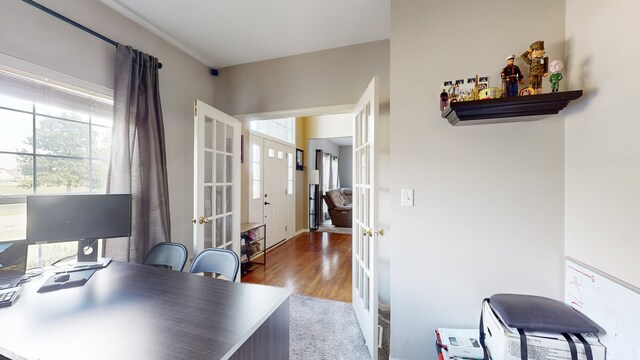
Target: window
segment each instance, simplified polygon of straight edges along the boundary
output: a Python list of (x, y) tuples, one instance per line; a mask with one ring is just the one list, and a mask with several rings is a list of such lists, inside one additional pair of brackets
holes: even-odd
[(295, 143), (295, 118), (291, 117), (291, 118), (264, 120), (255, 120), (251, 121), (251, 129), (258, 132), (262, 133), (289, 143)]
[[(81, 192), (105, 193), (107, 172), (111, 144), (112, 100), (108, 97), (18, 71), (0, 67), (0, 146), (0, 241), (22, 239), (26, 238), (26, 196), (32, 194), (47, 194)], [(77, 246), (75, 242), (30, 246), (27, 267), (49, 265), (60, 258), (77, 253)]]
[(261, 157), (260, 146), (257, 144), (252, 144), (252, 172), (253, 176), (252, 181), (252, 199), (258, 199), (262, 197), (261, 186)]
[(287, 153), (287, 160), (288, 162), (287, 166), (288, 170), (287, 181), (287, 194), (292, 196), (293, 192), (293, 176), (294, 170), (293, 165), (294, 167), (293, 158), (293, 154), (291, 153)]

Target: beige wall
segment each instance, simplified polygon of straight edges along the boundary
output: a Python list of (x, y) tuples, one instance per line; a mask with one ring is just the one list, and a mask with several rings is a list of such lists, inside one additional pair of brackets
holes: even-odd
[(306, 135), (308, 139), (317, 138), (325, 138), (345, 137), (353, 135), (353, 117), (351, 113), (345, 114), (324, 115), (318, 116), (310, 116), (306, 118)]
[[(531, 293), (561, 299), (563, 275), (564, 124), (562, 115), (533, 122), (453, 127), (442, 117), (437, 105), (442, 81), (488, 74), (493, 86), (500, 86), (499, 73), (508, 54), (520, 55), (534, 40), (545, 40), (548, 55), (553, 59), (564, 56), (564, 1), (515, 2), (510, 0), (493, 0), (478, 2), (393, 0), (391, 11), (391, 91), (393, 99), (391, 111), (391, 219), (393, 228), (391, 272), (392, 357), (396, 359), (435, 359), (433, 329), (439, 327), (477, 327), (482, 298), (501, 292)], [(399, 207), (400, 192), (402, 188), (415, 189), (415, 207)]]
[(637, 89), (631, 72), (623, 70), (633, 68), (634, 60), (640, 58), (640, 43), (635, 40), (640, 4), (632, 0), (587, 2), (576, 0), (567, 0), (566, 20), (567, 50), (567, 69), (569, 80), (566, 84), (572, 89), (584, 89), (585, 95), (566, 111), (565, 242), (566, 254), (619, 278), (636, 286), (640, 286), (640, 266), (637, 258), (640, 253), (640, 229), (638, 222), (640, 215), (640, 127), (635, 110), (634, 99), (637, 95)]
[[(96, 0), (67, 0), (63, 1), (43, 0), (41, 3), (113, 39), (158, 57), (164, 66), (160, 71), (160, 89), (165, 127), (171, 216), (172, 240), (185, 244), (190, 250), (192, 246), (192, 226), (190, 222), (193, 210), (193, 105), (195, 97), (212, 104), (212, 81), (206, 66), (122, 16)], [(102, 41), (44, 13), (20, 1), (2, 1), (0, 16), (0, 51), (14, 57), (109, 88), (113, 87), (115, 51), (113, 46)]]

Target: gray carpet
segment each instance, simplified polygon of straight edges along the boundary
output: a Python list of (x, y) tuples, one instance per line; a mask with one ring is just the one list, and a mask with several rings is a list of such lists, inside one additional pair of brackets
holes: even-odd
[(351, 234), (352, 232), (352, 228), (348, 227), (337, 227), (331, 224), (321, 224), (318, 229), (317, 231), (324, 232), (334, 233), (345, 234)]
[(378, 320), (379, 326), (381, 326), (383, 330), (381, 347), (378, 350), (378, 360), (389, 360), (390, 356), (390, 311), (379, 310), (379, 316)]
[(292, 295), (291, 302), (290, 360), (362, 360), (371, 359), (351, 304), (342, 302)]

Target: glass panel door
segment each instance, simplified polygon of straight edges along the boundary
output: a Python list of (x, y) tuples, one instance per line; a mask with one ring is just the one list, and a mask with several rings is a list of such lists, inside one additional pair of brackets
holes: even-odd
[(206, 248), (222, 248), (234, 251), (239, 255), (240, 245), (240, 122), (234, 118), (198, 100), (196, 101), (194, 135), (195, 142), (194, 149), (194, 217), (192, 221), (194, 226), (193, 257)]
[(374, 157), (374, 138), (375, 134), (374, 129), (375, 121), (378, 115), (378, 103), (376, 93), (377, 77), (374, 78), (354, 109), (354, 135), (353, 157), (354, 161), (353, 176), (353, 209), (354, 213), (352, 226), (353, 232), (352, 255), (352, 305), (373, 360), (377, 360), (378, 338), (378, 292), (376, 275), (377, 253), (376, 237), (380, 234), (385, 234), (382, 230), (374, 232), (376, 224), (375, 210)]

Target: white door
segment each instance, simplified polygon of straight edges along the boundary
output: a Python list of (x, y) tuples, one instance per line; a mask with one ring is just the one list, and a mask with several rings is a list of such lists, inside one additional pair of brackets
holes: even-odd
[(194, 217), (192, 221), (194, 225), (193, 253), (194, 257), (205, 248), (222, 248), (232, 250), (240, 256), (240, 145), (241, 126), (238, 120), (208, 105), (197, 99), (195, 103), (194, 132)]
[(267, 246), (268, 248), (286, 239), (287, 238), (289, 211), (288, 205), (289, 201), (287, 147), (280, 143), (266, 139), (264, 141), (263, 161), (264, 167), (263, 171), (264, 185), (264, 222), (267, 226)]
[(384, 234), (383, 229), (376, 230), (377, 220), (375, 211), (376, 197), (376, 189), (374, 179), (374, 163), (376, 150), (374, 138), (376, 133), (375, 128), (379, 113), (377, 92), (378, 78), (374, 77), (354, 109), (353, 156), (354, 162), (353, 185), (353, 205), (352, 284), (353, 288), (352, 297), (352, 303), (357, 318), (373, 360), (377, 359), (377, 350), (379, 345), (378, 334), (378, 280), (376, 275), (378, 254), (376, 238)]

